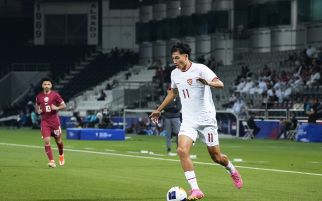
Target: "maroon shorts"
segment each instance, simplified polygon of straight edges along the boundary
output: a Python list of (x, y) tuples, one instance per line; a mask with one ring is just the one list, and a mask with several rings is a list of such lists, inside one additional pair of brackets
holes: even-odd
[(59, 124), (55, 125), (49, 125), (48, 123), (44, 122), (42, 122), (41, 125), (41, 133), (43, 138), (52, 136), (53, 137), (58, 137), (62, 135), (62, 133), (61, 128)]

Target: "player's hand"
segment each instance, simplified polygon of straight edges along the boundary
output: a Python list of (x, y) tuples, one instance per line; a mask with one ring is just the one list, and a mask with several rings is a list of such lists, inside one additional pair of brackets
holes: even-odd
[(149, 117), (153, 123), (158, 123), (159, 118), (161, 114), (161, 112), (157, 110), (154, 110), (150, 115)]
[(198, 81), (205, 85), (209, 85), (209, 84), (205, 79), (201, 78), (197, 78)]
[(59, 108), (55, 105), (52, 104), (51, 107), (52, 110), (58, 110)]

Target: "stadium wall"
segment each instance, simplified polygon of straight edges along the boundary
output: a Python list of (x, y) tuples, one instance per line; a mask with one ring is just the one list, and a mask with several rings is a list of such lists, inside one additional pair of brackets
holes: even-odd
[(102, 3), (102, 49), (104, 53), (109, 52), (113, 48), (117, 47), (120, 48), (138, 50), (138, 46), (136, 44), (136, 24), (139, 19), (139, 13), (138, 9), (113, 10), (109, 8), (109, 0), (103, 0)]

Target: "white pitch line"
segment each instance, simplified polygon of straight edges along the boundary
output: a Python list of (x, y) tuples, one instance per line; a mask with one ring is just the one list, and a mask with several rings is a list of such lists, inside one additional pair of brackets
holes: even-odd
[(104, 151), (111, 152), (115, 152), (117, 150), (109, 149), (104, 149)]
[[(148, 156), (131, 155), (125, 154), (115, 153), (111, 153), (95, 151), (84, 150), (70, 149), (65, 149), (66, 151), (82, 153), (86, 153), (104, 155), (117, 156), (133, 158), (147, 159), (164, 161), (179, 162), (181, 162), (177, 159), (171, 159)], [(284, 170), (265, 168), (260, 168), (244, 166), (235, 166), (244, 169), (260, 170), (265, 171), (278, 172), (287, 173), (298, 174), (307, 175), (318, 176), (322, 176), (322, 174), (316, 173), (303, 172), (297, 171)], [(34, 148), (43, 149), (43, 146), (28, 145), (18, 144), (4, 143), (0, 143), (0, 145), (10, 146), (21, 147)], [(194, 164), (209, 165), (215, 165), (219, 165), (214, 163), (202, 162), (194, 161)], [(53, 148), (56, 149), (58, 148)]]

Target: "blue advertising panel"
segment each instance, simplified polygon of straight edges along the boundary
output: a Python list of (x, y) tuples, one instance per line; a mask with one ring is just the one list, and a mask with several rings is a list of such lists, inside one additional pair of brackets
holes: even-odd
[(72, 139), (79, 140), (80, 138), (80, 129), (78, 128), (68, 128), (66, 131), (67, 135), (67, 139)]
[[(123, 129), (107, 129), (87, 128), (68, 128), (67, 131), (67, 139), (71, 139), (90, 140), (125, 140), (125, 133)], [(78, 138), (76, 137), (77, 135), (78, 137)]]
[(256, 125), (261, 128), (260, 129), (260, 130), (256, 136), (256, 138), (265, 139), (277, 139), (279, 133), (281, 128), (280, 126), (280, 122), (278, 121), (268, 120), (265, 120), (261, 121), (255, 121)]
[(296, 133), (296, 140), (302, 142), (322, 142), (322, 126), (321, 124), (317, 124), (303, 123), (298, 128), (298, 129)]

